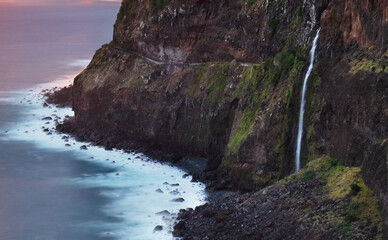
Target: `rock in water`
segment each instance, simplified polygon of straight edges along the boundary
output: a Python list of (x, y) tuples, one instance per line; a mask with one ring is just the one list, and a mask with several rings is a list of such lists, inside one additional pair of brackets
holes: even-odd
[(184, 202), (185, 201), (184, 198), (183, 198), (179, 197), (181, 198), (177, 198), (170, 200), (173, 202)]
[(162, 231), (163, 230), (163, 226), (159, 225), (157, 225), (156, 227), (155, 225), (154, 231)]

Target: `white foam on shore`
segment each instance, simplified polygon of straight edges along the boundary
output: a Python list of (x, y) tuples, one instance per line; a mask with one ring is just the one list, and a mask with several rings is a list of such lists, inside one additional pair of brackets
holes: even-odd
[[(65, 117), (74, 115), (70, 108), (57, 108), (51, 105), (43, 108), (42, 90), (66, 86), (72, 83), (74, 75), (69, 75), (48, 84), (41, 84), (32, 90), (27, 90), (16, 97), (20, 99), (10, 98), (17, 104), (28, 106), (28, 110), (22, 122), (15, 123), (10, 130), (0, 129), (4, 138), (12, 140), (21, 140), (31, 142), (44, 149), (49, 149), (60, 152), (69, 151), (76, 155), (79, 160), (90, 161), (114, 170), (113, 172), (82, 176), (71, 180), (70, 184), (74, 184), (80, 188), (105, 187), (104, 191), (100, 193), (112, 201), (100, 210), (109, 215), (121, 220), (116, 223), (109, 223), (108, 227), (112, 229), (112, 232), (100, 232), (100, 236), (110, 237), (114, 236), (120, 239), (142, 240), (153, 239), (172, 239), (172, 224), (174, 220), (173, 216), (181, 209), (192, 208), (205, 203), (204, 184), (191, 182), (191, 177), (183, 178), (185, 172), (173, 166), (156, 162), (141, 153), (127, 153), (117, 150), (107, 151), (102, 148), (85, 143), (77, 142), (73, 138), (55, 131), (56, 122), (62, 122)], [(85, 226), (96, 226), (107, 223), (84, 222)], [(164, 226), (162, 231), (154, 231), (154, 227), (158, 225)], [(171, 215), (155, 214), (166, 210), (173, 214)], [(184, 198), (183, 202), (172, 201), (178, 198)], [(80, 150), (82, 145), (87, 145), (87, 150)]]

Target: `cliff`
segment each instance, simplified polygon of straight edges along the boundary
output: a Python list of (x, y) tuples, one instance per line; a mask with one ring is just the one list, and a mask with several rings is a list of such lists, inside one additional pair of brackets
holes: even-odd
[(306, 1), (286, 0), (267, 1), (261, 0), (218, 1), (206, 0), (124, 0), (115, 24), (113, 41), (97, 51), (90, 64), (74, 81), (73, 102), (76, 124), (87, 129), (78, 134), (84, 139), (92, 139), (109, 147), (128, 147), (132, 142), (178, 156), (198, 156), (208, 158), (206, 177), (212, 180), (215, 188), (230, 188), (245, 191), (259, 189), (292, 173), (301, 87), (312, 40), (317, 29), (322, 28), (318, 44), (316, 65), (310, 78), (307, 96), (302, 159), (303, 165), (322, 156), (333, 157), (346, 166), (360, 166), (366, 182), (376, 195), (386, 221), (388, 221), (388, 196), (386, 159), (388, 155), (388, 97), (388, 56), (387, 45), (388, 3), (383, 0), (310, 0)]
[(98, 51), (87, 69), (76, 78), (74, 84), (74, 107), (77, 123), (100, 124), (106, 128), (117, 129), (124, 138), (129, 138), (155, 149), (177, 154), (201, 156), (209, 158), (207, 170), (223, 169), (217, 172), (222, 182), (218, 187), (231, 187), (246, 191), (272, 182), (292, 171), (292, 139), (299, 95), (299, 83), (307, 57), (309, 45), (317, 27), (317, 12), (310, 9), (323, 9), (326, 2), (313, 5), (307, 1), (304, 6), (299, 1), (279, 2), (190, 1), (182, 2), (144, 1), (124, 1), (116, 21), (113, 41)]

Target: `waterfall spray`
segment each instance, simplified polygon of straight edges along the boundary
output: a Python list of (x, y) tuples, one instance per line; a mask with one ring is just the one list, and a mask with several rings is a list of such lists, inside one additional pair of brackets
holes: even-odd
[(316, 34), (315, 38), (314, 38), (312, 47), (310, 53), (310, 61), (309, 66), (304, 79), (302, 91), (301, 96), (300, 111), (299, 113), (298, 130), (296, 149), (295, 166), (295, 171), (299, 171), (300, 169), (300, 163), (301, 147), (302, 143), (303, 127), (304, 120), (305, 102), (305, 97), (307, 86), (307, 82), (313, 68), (316, 48), (318, 39), (319, 37), (320, 29), (319, 29)]

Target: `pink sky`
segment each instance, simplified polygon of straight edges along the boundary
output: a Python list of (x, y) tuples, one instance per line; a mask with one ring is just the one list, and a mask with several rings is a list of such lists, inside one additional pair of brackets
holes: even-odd
[(5, 3), (23, 5), (59, 5), (76, 3), (85, 4), (91, 4), (101, 2), (114, 2), (118, 3), (122, 1), (120, 0), (0, 0), (0, 3)]

